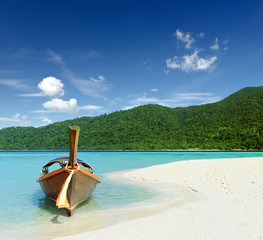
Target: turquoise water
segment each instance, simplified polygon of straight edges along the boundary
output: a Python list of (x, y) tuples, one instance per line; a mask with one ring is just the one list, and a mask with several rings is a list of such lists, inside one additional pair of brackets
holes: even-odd
[[(53, 219), (56, 224), (54, 217), (66, 217), (63, 209), (57, 209), (54, 203), (47, 199), (36, 181), (40, 176), (40, 172), (43, 165), (50, 160), (68, 154), (67, 152), (0, 152), (1, 173), (0, 178), (1, 205), (0, 212), (0, 238), (9, 231), (14, 231), (14, 228), (18, 230), (30, 226), (37, 226), (45, 222), (49, 222)], [(72, 218), (75, 219), (89, 211), (98, 210), (102, 211), (133, 203), (138, 202), (155, 197), (157, 193), (152, 190), (143, 187), (110, 181), (106, 178), (106, 174), (111, 172), (146, 167), (154, 165), (184, 160), (226, 158), (253, 157), (263, 157), (263, 152), (78, 152), (78, 158), (83, 160), (90, 164), (94, 169), (96, 174), (103, 182), (97, 186), (89, 201), (77, 208)]]

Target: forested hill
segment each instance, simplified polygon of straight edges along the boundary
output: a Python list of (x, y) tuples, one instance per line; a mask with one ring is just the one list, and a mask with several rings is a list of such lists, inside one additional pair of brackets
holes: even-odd
[(147, 105), (141, 106), (128, 110), (116, 112), (95, 117), (85, 117), (59, 122), (42, 127), (37, 128), (31, 127), (13, 127), (0, 130), (0, 150), (68, 150), (68, 133), (67, 126), (72, 125), (77, 125), (81, 127), (79, 145), (79, 150), (148, 150), (203, 149), (263, 149), (263, 87), (248, 87), (240, 90), (221, 101), (210, 104), (180, 108), (170, 108), (158, 105)]

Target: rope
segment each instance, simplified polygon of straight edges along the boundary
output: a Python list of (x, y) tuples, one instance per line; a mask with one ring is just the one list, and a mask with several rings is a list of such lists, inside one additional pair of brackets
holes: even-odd
[(79, 167), (79, 165), (77, 169), (72, 170), (67, 168), (67, 165), (65, 170), (70, 171), (70, 173), (69, 175), (62, 186), (61, 190), (56, 201), (56, 206), (59, 208), (65, 208), (70, 207), (69, 202), (68, 204), (67, 195), (66, 197), (67, 193), (68, 187), (72, 177), (75, 172), (78, 171)]

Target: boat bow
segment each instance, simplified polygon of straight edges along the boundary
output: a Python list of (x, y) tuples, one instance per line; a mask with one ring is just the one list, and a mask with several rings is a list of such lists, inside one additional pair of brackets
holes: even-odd
[[(63, 156), (59, 158), (52, 160), (44, 165), (42, 169), (42, 176), (37, 180), (40, 184), (44, 192), (52, 201), (56, 202), (56, 206), (59, 208), (64, 208), (69, 216), (71, 216), (76, 207), (81, 203), (88, 199), (92, 193), (97, 183), (101, 182), (99, 178), (94, 174), (93, 169), (90, 165), (79, 159), (77, 159), (77, 149), (79, 134), (79, 127), (69, 127), (70, 152), (70, 156)], [(49, 173), (48, 168), (57, 162), (62, 168), (56, 170)], [(88, 168), (87, 170), (83, 168), (82, 167)]]

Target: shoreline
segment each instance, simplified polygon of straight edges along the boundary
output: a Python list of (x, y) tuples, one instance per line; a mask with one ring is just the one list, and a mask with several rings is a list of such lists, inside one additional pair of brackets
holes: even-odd
[(161, 211), (148, 216), (144, 214), (138, 218), (120, 222), (98, 230), (60, 238), (56, 239), (64, 240), (69, 239), (77, 240), (88, 239), (92, 240), (101, 239), (165, 239), (209, 239), (213, 240), (232, 239), (254, 239), (263, 240), (263, 234), (262, 228), (263, 224), (263, 157), (253, 157), (251, 158), (238, 158), (199, 160), (191, 160), (176, 162), (135, 170), (131, 170), (122, 174), (122, 179), (125, 178), (129, 181), (156, 185), (161, 184), (167, 185), (176, 184), (192, 193), (192, 201), (185, 201), (185, 198), (181, 204), (173, 204)]
[[(163, 149), (165, 150), (78, 150), (78, 152), (263, 152), (263, 149), (259, 150), (255, 149), (247, 150), (237, 149), (227, 150), (213, 149), (209, 149), (203, 150), (199, 149), (175, 150)], [(29, 150), (23, 149), (25, 150), (0, 150), (0, 152), (68, 152), (68, 150)]]

